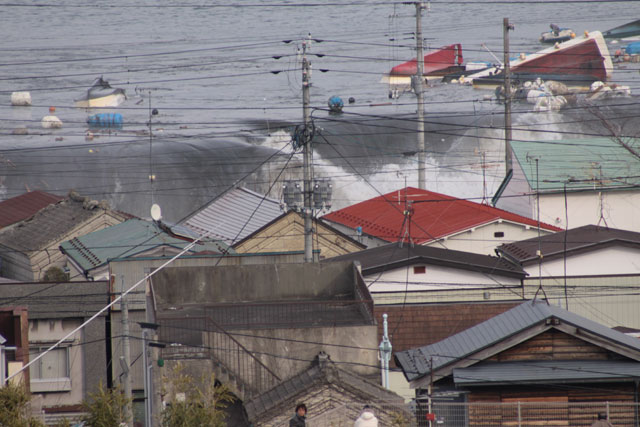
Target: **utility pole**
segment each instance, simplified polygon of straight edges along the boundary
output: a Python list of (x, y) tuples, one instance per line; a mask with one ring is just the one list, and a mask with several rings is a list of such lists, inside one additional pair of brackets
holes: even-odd
[[(125, 396), (127, 403), (125, 410), (125, 415), (127, 419), (127, 426), (132, 427), (133, 423), (132, 410), (132, 383), (130, 365), (130, 346), (129, 335), (130, 337), (128, 308), (126, 295), (123, 295), (121, 299), (122, 318), (123, 350), (123, 355), (121, 359), (121, 367), (123, 371)], [(122, 287), (121, 291), (124, 292), (124, 279), (122, 276)]]
[(422, 0), (415, 3), (416, 9), (416, 36), (417, 58), (417, 73), (414, 80), (414, 87), (417, 97), (417, 112), (418, 164), (418, 187), (422, 189), (426, 189), (425, 174), (425, 150), (424, 119), (424, 99), (423, 95), (424, 79), (423, 75), (424, 65), (422, 26), (422, 11), (424, 7)]
[(313, 224), (312, 219), (313, 199), (312, 176), (311, 166), (312, 160), (312, 142), (313, 136), (312, 132), (310, 102), (311, 72), (311, 65), (306, 56), (306, 52), (310, 45), (311, 40), (310, 37), (302, 43), (302, 78), (303, 100), (303, 110), (304, 130), (302, 135), (303, 141), (303, 163), (304, 183), (303, 187), (304, 199), (304, 247), (305, 249), (304, 262), (313, 262), (313, 239), (312, 232)]
[(509, 30), (513, 30), (515, 28), (509, 22), (509, 18), (503, 18), (503, 32), (504, 54), (504, 84), (505, 106), (505, 177), (512, 168), (512, 155), (510, 143), (512, 139), (511, 118), (511, 87), (510, 64)]

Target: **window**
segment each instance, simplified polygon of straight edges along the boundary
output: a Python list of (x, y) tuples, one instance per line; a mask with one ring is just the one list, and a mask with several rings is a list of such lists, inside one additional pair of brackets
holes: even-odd
[(425, 274), (426, 272), (426, 266), (414, 266), (413, 269), (414, 274)]
[(498, 232), (494, 232), (494, 237), (496, 238), (500, 238), (504, 237), (504, 232), (500, 231), (496, 231)]
[[(31, 379), (48, 379), (69, 378), (69, 366), (68, 347), (63, 347), (61, 348), (56, 348), (50, 351), (33, 364), (30, 367), (30, 375)], [(30, 359), (33, 359), (50, 347), (37, 347), (30, 349)]]

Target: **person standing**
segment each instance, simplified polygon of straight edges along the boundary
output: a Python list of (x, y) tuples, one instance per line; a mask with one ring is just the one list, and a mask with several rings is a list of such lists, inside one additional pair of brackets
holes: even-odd
[(354, 424), (354, 427), (378, 427), (378, 420), (373, 412), (373, 411), (369, 405), (365, 405), (362, 412)]
[(296, 407), (294, 416), (290, 420), (289, 427), (306, 427), (306, 417), (307, 409), (305, 403), (299, 403)]

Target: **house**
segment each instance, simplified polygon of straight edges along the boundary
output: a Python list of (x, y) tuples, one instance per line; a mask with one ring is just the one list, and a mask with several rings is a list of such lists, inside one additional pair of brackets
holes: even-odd
[(403, 304), (437, 302), (485, 301), (499, 299), (513, 299), (515, 295), (522, 296), (522, 282), (526, 275), (522, 267), (499, 257), (439, 248), (441, 247), (392, 243), (333, 258), (326, 261), (356, 261), (360, 264), (363, 277), (376, 304)]
[[(183, 233), (160, 222), (132, 218), (124, 222), (65, 241), (60, 246), (60, 250), (67, 258), (68, 262), (66, 266), (72, 277), (83, 277), (89, 280), (109, 280), (109, 260), (114, 259), (119, 259), (132, 257), (173, 256), (179, 253), (192, 244), (197, 236), (192, 233)], [(193, 254), (200, 252), (221, 253), (235, 252), (229, 246), (222, 242), (205, 238), (195, 243), (186, 253)]]
[(40, 210), (50, 205), (58, 202), (64, 199), (64, 197), (38, 190), (33, 190), (0, 202), (0, 228), (4, 228), (33, 216)]
[(61, 243), (76, 237), (114, 225), (128, 219), (128, 215), (110, 209), (106, 202), (99, 202), (80, 197), (75, 192), (71, 192), (70, 197), (42, 209), (29, 218), (14, 224), (10, 227), (0, 230), (0, 273), (4, 277), (27, 282), (42, 280), (48, 270), (53, 267), (63, 269), (67, 258), (57, 249)]
[(601, 138), (557, 140), (543, 142), (533, 141), (512, 141), (513, 171), (512, 177), (507, 176), (493, 200), (495, 206), (532, 218), (537, 218), (538, 200), (539, 204), (540, 220), (562, 228), (575, 227), (591, 224), (640, 232), (640, 217), (637, 213), (640, 197), (638, 186), (640, 182), (640, 162), (632, 147), (638, 143), (636, 139), (621, 140), (614, 138)]
[(309, 369), (309, 364), (321, 350), (327, 353), (335, 363), (366, 380), (379, 381), (379, 370), (376, 329), (373, 317), (373, 303), (360, 274), (351, 262), (313, 263), (205, 267), (201, 268), (167, 267), (157, 272), (151, 279), (154, 314), (154, 320), (158, 325), (159, 341), (168, 344), (161, 351), (161, 356), (168, 368), (179, 361), (196, 371), (214, 372), (219, 381), (227, 385), (241, 402), (249, 401)]
[(262, 195), (243, 187), (237, 187), (225, 192), (196, 212), (184, 220), (183, 225), (201, 235), (206, 235), (212, 239), (220, 240), (229, 245), (233, 245), (281, 215), (283, 211), (280, 201)]
[[(391, 304), (375, 304), (374, 313), (378, 326), (378, 337), (381, 342), (383, 335), (383, 315), (387, 315), (388, 329), (389, 338), (394, 352), (401, 352), (435, 343), (485, 321), (520, 304), (523, 300), (514, 295), (512, 301), (483, 301), (431, 303)], [(415, 391), (411, 389), (408, 382), (393, 358), (390, 362), (389, 384), (391, 390), (400, 395), (409, 401), (415, 398)]]
[[(281, 215), (245, 237), (234, 245), (234, 249), (240, 253), (262, 253), (304, 250), (304, 219), (298, 212), (290, 211)], [(361, 250), (365, 248), (363, 244), (344, 234), (328, 224), (313, 218), (313, 236), (312, 240), (313, 250), (321, 260)]]
[(522, 267), (529, 275), (524, 281), (524, 298), (533, 299), (536, 294), (545, 295), (555, 304), (559, 304), (575, 313), (610, 327), (622, 326), (640, 328), (640, 314), (637, 309), (640, 300), (635, 291), (640, 281), (640, 233), (592, 225), (587, 225), (536, 238), (507, 243), (498, 247), (496, 251), (500, 257)]
[[(382, 338), (383, 313), (388, 315), (390, 339), (395, 352), (432, 343), (474, 325), (506, 310), (521, 302), (523, 295), (523, 281), (527, 274), (520, 266), (498, 257), (426, 246), (393, 243), (330, 259), (326, 261), (351, 261), (359, 263), (364, 280), (374, 300), (374, 310), (378, 324), (379, 342)], [(400, 371), (391, 371), (390, 376), (391, 390), (409, 399), (412, 393)]]
[(431, 403), (434, 416), (443, 426), (458, 425), (461, 419), (467, 420), (466, 425), (569, 425), (590, 425), (598, 412), (607, 412), (613, 425), (635, 425), (637, 418), (638, 373), (640, 369), (640, 340), (634, 338), (541, 300), (525, 301), (514, 308), (466, 330), (431, 345), (395, 353), (395, 360), (414, 389), (419, 401)]
[[(412, 187), (407, 187), (324, 215), (322, 219), (344, 233), (364, 243), (367, 247), (378, 246), (391, 242), (405, 241), (421, 245), (432, 246), (482, 254), (493, 254), (495, 247), (502, 243), (537, 236), (538, 222), (523, 216), (482, 204)], [(540, 233), (545, 234), (561, 230), (556, 226), (540, 223)]]
[(340, 425), (351, 426), (360, 413), (365, 404), (369, 404), (382, 426), (399, 424), (392, 424), (402, 419), (409, 420), (411, 416), (400, 397), (377, 384), (368, 381), (333, 362), (326, 353), (320, 352), (304, 371), (266, 391), (245, 403), (248, 419), (256, 426), (286, 426), (298, 402), (305, 402), (307, 409), (307, 421), (309, 425), (336, 426)]
[(14, 301), (8, 298), (9, 305), (4, 305), (0, 306), (0, 388), (4, 384), (7, 378), (12, 377), (12, 380), (22, 380), (29, 381), (29, 372), (17, 373), (29, 362), (28, 321), (28, 313), (26, 307), (19, 305), (13, 305)]
[[(41, 408), (47, 424), (54, 424), (65, 417), (74, 418), (82, 414), (81, 404), (91, 393), (96, 391), (100, 383), (108, 386), (108, 344), (110, 337), (106, 334), (107, 314), (102, 313), (80, 330), (75, 331), (79, 326), (109, 303), (109, 282), (94, 282), (22, 283), (0, 283), (0, 294), (12, 304), (22, 306), (24, 329), (16, 329), (9, 335), (4, 330), (0, 333), (5, 337), (10, 337), (16, 356), (20, 356), (20, 348), (28, 348), (29, 353), (15, 359), (22, 359), (20, 365), (32, 362), (25, 374), (29, 382), (29, 389)], [(51, 346), (65, 337), (64, 342), (49, 351)], [(22, 343), (16, 346), (15, 337), (21, 337)], [(47, 350), (46, 354), (38, 360), (34, 359)]]

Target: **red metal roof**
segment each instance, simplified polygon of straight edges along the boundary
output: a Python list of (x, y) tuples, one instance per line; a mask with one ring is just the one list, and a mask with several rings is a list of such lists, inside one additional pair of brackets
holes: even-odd
[[(363, 233), (391, 242), (399, 241), (407, 233), (415, 243), (419, 244), (461, 232), (478, 226), (496, 221), (500, 219), (534, 227), (538, 225), (537, 221), (529, 218), (489, 206), (417, 188), (408, 187), (342, 209), (326, 215), (322, 218), (354, 229), (361, 225)], [(560, 228), (541, 222), (541, 228), (550, 231), (561, 231)], [(405, 219), (404, 211), (408, 209), (412, 210), (408, 229)]]
[(29, 218), (40, 210), (49, 205), (64, 199), (63, 197), (37, 190), (35, 190), (0, 202), (0, 229), (4, 227)]

